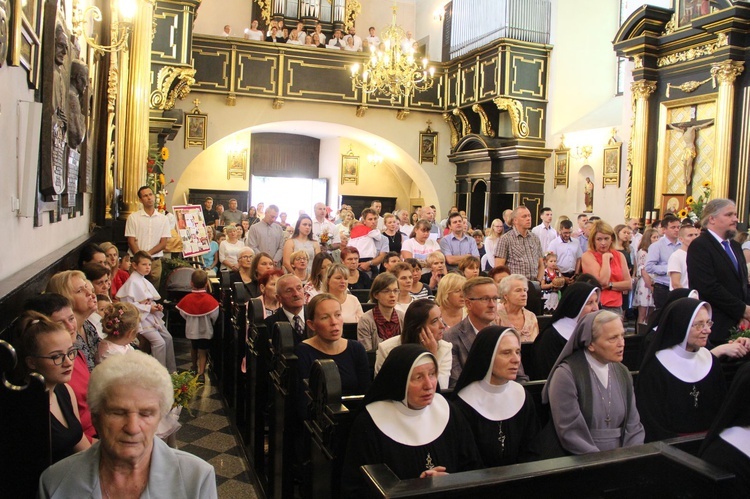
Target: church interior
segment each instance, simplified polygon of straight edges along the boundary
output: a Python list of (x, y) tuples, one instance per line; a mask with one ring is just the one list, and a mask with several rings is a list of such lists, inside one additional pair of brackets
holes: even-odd
[[(507, 210), (526, 205), (536, 226), (545, 206), (575, 222), (578, 215), (597, 216), (615, 226), (635, 218), (642, 230), (668, 214), (688, 213), (694, 199), (735, 199), (739, 226), (747, 231), (750, 220), (750, 71), (750, 1), (723, 0), (0, 0), (0, 147), (5, 157), (0, 190), (0, 223), (7, 236), (0, 265), (0, 339), (8, 340), (25, 300), (43, 291), (53, 274), (75, 268), (83, 246), (112, 241), (121, 253), (128, 250), (127, 219), (141, 209), (139, 187), (149, 186), (160, 211), (203, 204), (208, 195), (219, 205), (235, 198), (242, 213), (261, 203), (277, 205), (292, 225), (320, 201), (336, 214), (342, 205), (355, 206), (355, 217), (374, 200), (382, 201), (384, 213), (433, 207), (440, 222), (455, 205), (472, 228), (484, 231)], [(280, 386), (287, 381), (294, 355), (277, 344), (270, 383), (275, 415), (257, 408), (250, 375), (239, 369), (238, 359), (253, 357), (253, 308), (239, 307), (216, 280), (223, 344), (211, 346), (211, 375), (195, 416), (184, 415), (177, 443), (216, 466), (220, 497), (323, 497), (337, 495), (335, 428), (346, 420), (340, 394), (327, 385), (327, 371), (310, 383), (317, 411), (309, 423), (313, 449), (304, 478), (295, 477), (288, 443), (273, 440), (284, 433), (283, 407), (291, 406)], [(571, 491), (569, 484), (585, 478), (597, 487), (611, 484), (624, 495), (635, 472), (651, 487), (660, 480), (642, 470), (661, 466), (671, 490), (725, 491), (727, 476), (692, 455), (701, 442), (692, 440), (649, 447), (638, 458), (561, 462), (557, 468), (542, 461), (507, 476), (490, 471), (458, 473), (452, 483), (414, 484), (374, 467), (369, 477), (383, 494), (400, 490), (415, 496), (450, 495), (456, 486), (471, 495), (525, 489), (522, 472), (539, 474), (539, 491)], [(404, 62), (389, 81), (383, 59), (397, 52), (385, 38), (392, 27)], [(300, 22), (304, 30), (298, 44), (271, 37), (271, 22), (296, 37)], [(352, 51), (332, 44), (338, 31), (349, 32)], [(688, 468), (695, 478), (679, 486), (677, 477)], [(229, 442), (211, 449), (212, 432)], [(315, 45), (316, 25), (329, 41)], [(178, 352), (178, 366), (189, 365), (189, 354)]]

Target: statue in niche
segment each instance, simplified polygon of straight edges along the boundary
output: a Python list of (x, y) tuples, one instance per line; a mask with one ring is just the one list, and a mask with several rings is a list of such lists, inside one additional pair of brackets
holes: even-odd
[(584, 207), (585, 205), (584, 213), (593, 213), (594, 188), (594, 184), (590, 177), (586, 177), (585, 181), (584, 192)]
[(703, 128), (713, 125), (714, 121), (713, 119), (705, 123), (698, 125), (687, 126), (689, 124), (666, 124), (670, 130), (677, 130), (683, 132), (682, 139), (684, 143), (684, 151), (681, 157), (680, 161), (683, 167), (683, 173), (686, 186), (690, 186), (692, 182), (694, 161), (697, 155), (696, 141), (697, 137), (697, 131)]
[(88, 67), (80, 61), (72, 61), (71, 68), (70, 84), (68, 94), (68, 144), (70, 148), (77, 149), (84, 140), (86, 132), (86, 117), (82, 110), (85, 106), (86, 90), (88, 87)]

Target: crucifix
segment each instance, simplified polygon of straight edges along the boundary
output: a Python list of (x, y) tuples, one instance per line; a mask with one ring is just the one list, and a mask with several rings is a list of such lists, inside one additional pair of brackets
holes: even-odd
[(693, 388), (690, 394), (694, 399), (694, 407), (697, 408), (698, 406), (698, 397), (700, 393), (697, 389), (695, 385), (693, 385)]
[(694, 161), (697, 155), (697, 149), (696, 142), (698, 130), (711, 126), (715, 123), (713, 119), (699, 121), (695, 119), (695, 107), (691, 111), (691, 121), (679, 123), (675, 123), (667, 124), (667, 127), (671, 130), (682, 132), (682, 138), (684, 145), (684, 150), (680, 159), (683, 168), (683, 172), (686, 188), (686, 192), (688, 195), (692, 194), (692, 182)]

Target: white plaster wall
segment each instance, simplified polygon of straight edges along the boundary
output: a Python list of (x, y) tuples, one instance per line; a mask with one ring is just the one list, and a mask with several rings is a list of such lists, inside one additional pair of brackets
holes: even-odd
[(415, 36), (418, 41), (427, 38), (427, 55), (430, 60), (435, 61), (440, 61), (442, 57), (442, 36), (443, 22), (433, 18), (436, 11), (444, 11), (443, 7), (447, 2), (447, 0), (422, 0), (416, 4), (416, 17)]
[[(90, 218), (90, 196), (84, 196), (84, 215), (73, 219), (64, 218), (60, 223), (50, 224), (46, 214), (42, 227), (33, 227), (33, 218), (18, 218), (12, 208), (12, 200), (19, 198), (19, 179), (16, 160), (18, 152), (17, 136), (18, 132), (17, 106), (19, 101), (33, 101), (33, 92), (29, 91), (26, 82), (26, 73), (22, 68), (5, 65), (0, 70), (0, 86), (3, 90), (0, 94), (0, 151), (2, 151), (2, 182), (0, 182), (0, 225), (3, 229), (2, 259), (0, 257), (0, 279), (3, 279), (45, 257), (60, 247), (88, 233)], [(32, 139), (39, 141), (38, 137)]]
[[(453, 201), (455, 166), (446, 159), (449, 149), (449, 131), (438, 115), (412, 111), (405, 121), (396, 120), (396, 109), (370, 109), (364, 118), (357, 118), (353, 107), (292, 101), (287, 101), (282, 109), (273, 111), (270, 100), (238, 97), (236, 106), (226, 106), (222, 95), (192, 93), (187, 101), (200, 97), (202, 111), (208, 114), (208, 147), (204, 152), (198, 148), (183, 149), (184, 130), (169, 144), (171, 155), (165, 166), (167, 179), (176, 179), (169, 187), (168, 206), (181, 203), (185, 192), (190, 188), (223, 189), (247, 189), (247, 182), (241, 179), (226, 180), (226, 150), (236, 142), (234, 133), (241, 131), (246, 134), (261, 131), (309, 135), (322, 139), (320, 177), (334, 179), (328, 186), (335, 186), (339, 179), (340, 155), (346, 152), (350, 143), (363, 152), (362, 157), (360, 186), (336, 185), (337, 194), (329, 187), (329, 203), (337, 204), (337, 195), (353, 193), (397, 197), (400, 208), (409, 208), (409, 196), (414, 182), (427, 204), (450, 206)], [(428, 118), (432, 121), (432, 128), (440, 134), (437, 165), (430, 163), (418, 164), (418, 132), (425, 129)], [(386, 164), (370, 177), (366, 157), (372, 150), (383, 156)], [(188, 112), (193, 105), (182, 101), (177, 104)], [(332, 139), (339, 139), (340, 147), (336, 148)]]
[[(630, 138), (630, 95), (616, 96), (616, 57), (611, 43), (618, 28), (618, 1), (594, 2), (586, 0), (560, 0), (552, 3), (551, 42), (554, 46), (550, 62), (548, 116), (547, 127), (547, 148), (558, 149), (561, 137), (564, 133), (566, 146), (571, 149), (571, 161), (569, 175), (569, 187), (554, 187), (554, 156), (546, 162), (545, 204), (553, 208), (555, 215), (567, 215), (573, 219), (582, 209), (583, 189), (579, 179), (579, 170), (586, 164), (594, 170), (594, 213), (614, 225), (623, 221), (628, 177), (626, 166), (627, 144)], [(603, 148), (607, 145), (612, 128), (617, 128), (616, 138), (623, 143), (620, 187), (612, 186), (602, 187)], [(593, 150), (590, 158), (584, 159), (575, 149), (590, 145)], [(587, 12), (584, 19), (580, 13)]]
[(217, 36), (221, 35), (224, 25), (229, 24), (232, 28), (232, 34), (241, 38), (244, 28), (250, 27), (252, 7), (252, 0), (203, 0), (198, 8), (193, 31), (195, 33), (205, 34)]
[(328, 180), (328, 191), (326, 203), (329, 207), (339, 207), (339, 184), (341, 153), (341, 149), (340, 140), (337, 136), (332, 138), (325, 138), (320, 140), (319, 165), (319, 177), (324, 178)]

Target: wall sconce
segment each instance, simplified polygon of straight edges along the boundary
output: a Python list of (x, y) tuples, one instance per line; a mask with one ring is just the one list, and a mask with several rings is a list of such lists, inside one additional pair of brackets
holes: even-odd
[(372, 155), (368, 155), (368, 161), (373, 168), (374, 168), (381, 165), (383, 161), (383, 157), (379, 155), (375, 154), (370, 154)]
[(73, 34), (84, 39), (87, 45), (100, 52), (108, 52), (112, 53), (124, 50), (127, 46), (127, 42), (130, 31), (132, 27), (132, 20), (135, 16), (137, 7), (134, 0), (118, 0), (118, 8), (120, 16), (123, 20), (112, 23), (112, 33), (113, 43), (110, 45), (100, 45), (95, 38), (88, 35), (85, 28), (89, 27), (89, 16), (93, 22), (102, 22), (102, 14), (99, 8), (93, 5), (89, 5), (81, 12), (80, 1), (73, 10)]
[(593, 147), (591, 146), (576, 146), (576, 155), (578, 158), (582, 158), (586, 160), (590, 157), (593, 151)]

